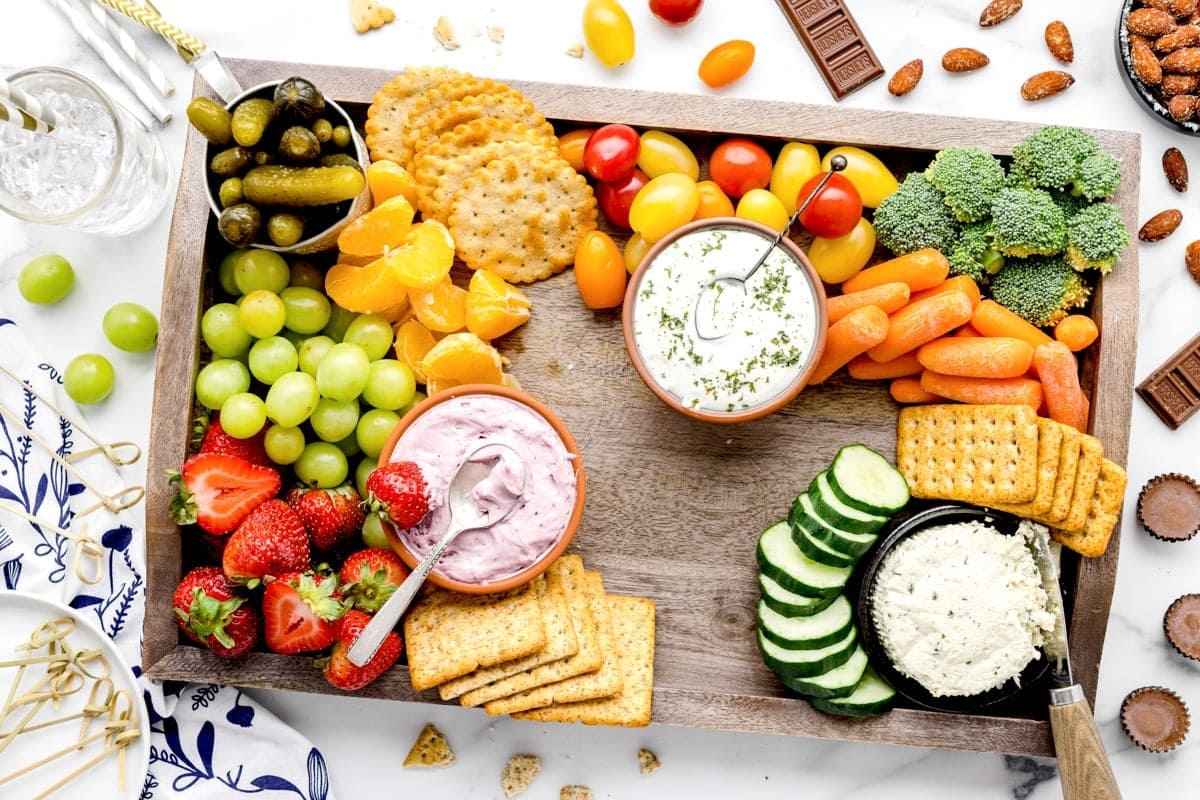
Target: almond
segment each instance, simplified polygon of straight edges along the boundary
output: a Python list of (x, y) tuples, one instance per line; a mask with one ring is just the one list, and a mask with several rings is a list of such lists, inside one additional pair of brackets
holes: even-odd
[(1162, 69), (1167, 72), (1175, 72), (1189, 74), (1195, 74), (1200, 73), (1200, 47), (1190, 47), (1177, 50), (1164, 57), (1161, 62)]
[(1168, 53), (1184, 47), (1192, 47), (1200, 43), (1200, 27), (1188, 24), (1180, 26), (1174, 31), (1157, 38), (1153, 43), (1153, 49), (1160, 53)]
[(1071, 86), (1075, 80), (1071, 74), (1063, 71), (1045, 71), (1032, 76), (1024, 82), (1021, 88), (1021, 97), (1027, 101), (1036, 101), (1056, 95), (1060, 93)]
[(1163, 79), (1163, 71), (1161, 63), (1152, 51), (1148, 42), (1143, 38), (1131, 40), (1130, 61), (1131, 67), (1135, 77), (1144, 84), (1151, 86), (1160, 84)]
[(888, 91), (897, 97), (906, 95), (914, 89), (923, 76), (923, 59), (915, 59), (901, 66), (894, 74), (888, 84)]
[(1182, 212), (1177, 209), (1168, 209), (1158, 213), (1145, 222), (1139, 230), (1138, 237), (1142, 242), (1157, 242), (1167, 237), (1177, 229), (1182, 221)]
[(1047, 25), (1044, 36), (1046, 44), (1052, 56), (1064, 64), (1069, 64), (1073, 62), (1074, 53), (1073, 46), (1069, 31), (1064, 22), (1055, 20)]
[(1127, 18), (1126, 27), (1130, 33), (1144, 36), (1157, 37), (1165, 34), (1175, 29), (1176, 23), (1174, 16), (1169, 12), (1153, 8), (1141, 8), (1131, 12)]
[(1200, 284), (1200, 240), (1190, 242), (1185, 251), (1185, 264), (1188, 271), (1196, 282)]
[(1197, 0), (1169, 0), (1169, 11), (1177, 17), (1183, 17), (1188, 16), (1196, 12), (1199, 4)]
[(990, 61), (987, 55), (973, 48), (964, 47), (952, 49), (946, 52), (942, 59), (942, 67), (949, 72), (959, 73), (973, 71), (988, 65)]
[(1171, 8), (1173, 0), (1143, 0), (1142, 4), (1145, 7), (1152, 8), (1168, 12), (1171, 12)]
[(1162, 76), (1160, 88), (1163, 94), (1167, 97), (1182, 94), (1196, 94), (1200, 88), (1200, 75), (1186, 75), (1171, 73)]
[(1005, 21), (1015, 15), (1022, 8), (1023, 0), (992, 0), (982, 11), (978, 23), (982, 27), (990, 27)]
[(1168, 105), (1168, 111), (1174, 120), (1178, 122), (1185, 122), (1190, 120), (1195, 116), (1197, 108), (1197, 96), (1193, 95), (1176, 95), (1169, 100)]
[(1185, 192), (1188, 186), (1188, 168), (1186, 160), (1181, 151), (1175, 147), (1170, 147), (1164, 151), (1162, 158), (1162, 165), (1164, 173), (1169, 183), (1176, 191)]

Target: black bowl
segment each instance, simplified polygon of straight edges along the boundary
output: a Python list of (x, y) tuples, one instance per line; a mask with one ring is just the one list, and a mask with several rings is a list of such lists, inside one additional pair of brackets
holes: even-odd
[(878, 636), (872, 614), (873, 588), (877, 573), (884, 559), (896, 544), (908, 536), (932, 526), (965, 522), (985, 522), (1006, 535), (1016, 535), (1020, 519), (1012, 515), (976, 506), (953, 503), (925, 504), (914, 502), (909, 508), (895, 516), (881, 531), (878, 543), (860, 564), (855, 577), (858, 585), (856, 615), (862, 643), (868, 654), (870, 662), (901, 695), (917, 706), (932, 710), (957, 713), (975, 713), (984, 709), (995, 710), (1017, 705), (1036, 687), (1043, 687), (1049, 664), (1043, 653), (1029, 663), (1017, 677), (1000, 686), (979, 694), (964, 696), (936, 696), (918, 682), (900, 672), (893, 664)]
[(1140, 0), (1123, 0), (1117, 19), (1115, 46), (1118, 65), (1124, 84), (1142, 107), (1158, 121), (1176, 131), (1195, 135), (1200, 133), (1200, 121), (1194, 119), (1181, 122), (1172, 117), (1165, 103), (1160, 100), (1155, 89), (1141, 82), (1135, 75), (1131, 64), (1129, 39), (1126, 27), (1126, 21), (1135, 4), (1141, 5)]

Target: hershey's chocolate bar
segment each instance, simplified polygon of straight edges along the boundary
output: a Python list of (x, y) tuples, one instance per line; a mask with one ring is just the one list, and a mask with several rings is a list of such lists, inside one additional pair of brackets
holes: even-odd
[(776, 0), (789, 23), (819, 70), (824, 81), (835, 98), (840, 99), (884, 74), (883, 68), (843, 0)]
[(1175, 429), (1200, 409), (1200, 333), (1177, 351), (1162, 365), (1145, 378), (1136, 388), (1137, 393), (1170, 428)]

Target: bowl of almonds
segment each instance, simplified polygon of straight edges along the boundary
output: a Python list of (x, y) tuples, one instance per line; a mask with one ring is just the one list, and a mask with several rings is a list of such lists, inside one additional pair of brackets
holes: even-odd
[(1117, 56), (1126, 85), (1144, 108), (1163, 123), (1177, 130), (1195, 134), (1200, 133), (1200, 0), (1124, 0), (1118, 19), (1116, 41)]

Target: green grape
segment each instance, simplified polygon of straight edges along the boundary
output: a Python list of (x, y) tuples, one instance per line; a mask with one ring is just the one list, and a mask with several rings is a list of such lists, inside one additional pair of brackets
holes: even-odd
[(252, 342), (252, 337), (242, 324), (239, 307), (231, 303), (219, 303), (210, 307), (204, 314), (201, 321), (201, 334), (206, 345), (213, 351), (214, 355), (224, 358), (238, 358), (246, 354)]
[(113, 389), (115, 377), (112, 365), (104, 356), (97, 354), (83, 354), (72, 359), (67, 366), (63, 378), (63, 385), (69, 397), (79, 404), (92, 404), (104, 400)]
[(291, 264), (289, 285), (306, 287), (324, 291), (324, 273), (316, 266), (307, 260), (296, 260)]
[(303, 483), (318, 488), (334, 488), (345, 481), (349, 470), (347, 457), (337, 445), (329, 442), (311, 442), (305, 446), (301, 455), (293, 466), (297, 478)]
[(299, 369), (315, 377), (318, 365), (335, 341), (324, 335), (305, 338), (299, 347)]
[(290, 270), (284, 258), (277, 252), (255, 248), (243, 252), (236, 261), (234, 267), (234, 279), (240, 293), (247, 294), (256, 290), (265, 290), (277, 294), (289, 285), (291, 275)]
[(342, 341), (356, 344), (363, 348), (371, 361), (381, 359), (391, 350), (394, 339), (394, 333), (390, 323), (380, 315), (374, 314), (361, 314), (350, 323), (343, 335)]
[(379, 409), (372, 409), (361, 415), (355, 430), (357, 443), (365, 455), (371, 458), (378, 458), (400, 418), (394, 411)]
[(322, 396), (335, 400), (349, 400), (357, 398), (365, 387), (369, 374), (369, 358), (361, 347), (348, 343), (337, 343), (332, 346), (318, 365), (316, 379), (319, 392)]
[(300, 457), (306, 443), (303, 431), (300, 428), (275, 424), (268, 428), (264, 437), (264, 445), (267, 456), (276, 464), (285, 465), (292, 464)]
[(391, 549), (390, 540), (386, 532), (380, 514), (367, 514), (362, 529), (362, 537), (365, 547)]
[(302, 286), (290, 286), (283, 289), (279, 294), (285, 305), (285, 328), (305, 335), (319, 333), (329, 321), (331, 314), (331, 302), (321, 290)]
[(321, 332), (331, 338), (336, 342), (341, 342), (346, 329), (358, 314), (348, 311), (333, 303), (331, 306), (331, 316), (329, 321)]
[(256, 341), (249, 350), (248, 361), (249, 369), (254, 378), (264, 384), (271, 385), (281, 376), (296, 371), (298, 364), (298, 355), (295, 346), (287, 339), (281, 336), (273, 336)]
[(369, 458), (363, 458), (358, 462), (355, 472), (355, 480), (356, 488), (361, 498), (365, 500), (368, 496), (368, 492), (366, 488), (366, 481), (370, 474), (378, 465), (377, 459)]
[(153, 349), (156, 343), (158, 331), (158, 322), (154, 314), (143, 306), (130, 302), (120, 302), (110, 307), (103, 317), (102, 326), (105, 335), (114, 346), (121, 350), (129, 352), (143, 352)]
[(232, 251), (222, 258), (218, 270), (218, 282), (223, 291), (231, 297), (239, 297), (242, 293), (236, 284), (235, 273), (237, 261), (248, 249), (240, 248)]
[(265, 400), (266, 415), (276, 423), (285, 427), (296, 427), (306, 421), (317, 406), (319, 399), (316, 382), (312, 376), (302, 372), (288, 372), (277, 379), (268, 389)]
[(235, 394), (248, 391), (251, 383), (251, 376), (245, 364), (235, 359), (215, 359), (200, 370), (195, 381), (195, 392), (197, 400), (209, 410), (219, 410), (228, 398)]
[(266, 410), (264, 401), (254, 393), (242, 392), (231, 395), (220, 408), (220, 420), (222, 429), (232, 437), (241, 439), (253, 437), (262, 429), (266, 422)]
[(362, 392), (362, 399), (376, 409), (397, 410), (410, 404), (416, 390), (415, 378), (412, 370), (408, 365), (394, 359), (380, 359), (370, 363), (367, 383)]
[(71, 291), (74, 283), (74, 272), (69, 262), (61, 255), (49, 254), (36, 257), (27, 263), (21, 270), (18, 277), (18, 289), (23, 298), (30, 303), (40, 305), (47, 305), (59, 302)]
[(308, 337), (304, 335), (291, 330), (285, 327), (277, 334), (288, 340), (298, 352), (299, 348)]
[(416, 391), (411, 402), (397, 411), (402, 417), (412, 410), (418, 404), (427, 399), (426, 393), (420, 391)]
[(265, 338), (273, 336), (282, 330), (286, 317), (286, 310), (283, 302), (277, 294), (264, 289), (258, 289), (243, 296), (239, 306), (239, 317), (244, 328), (255, 338)]
[(351, 434), (335, 443), (337, 447), (341, 450), (348, 460), (361, 456), (362, 454), (353, 431)]
[(343, 400), (333, 400), (327, 397), (322, 397), (308, 420), (314, 432), (322, 440), (335, 443), (353, 434), (359, 419), (359, 405), (357, 399)]

